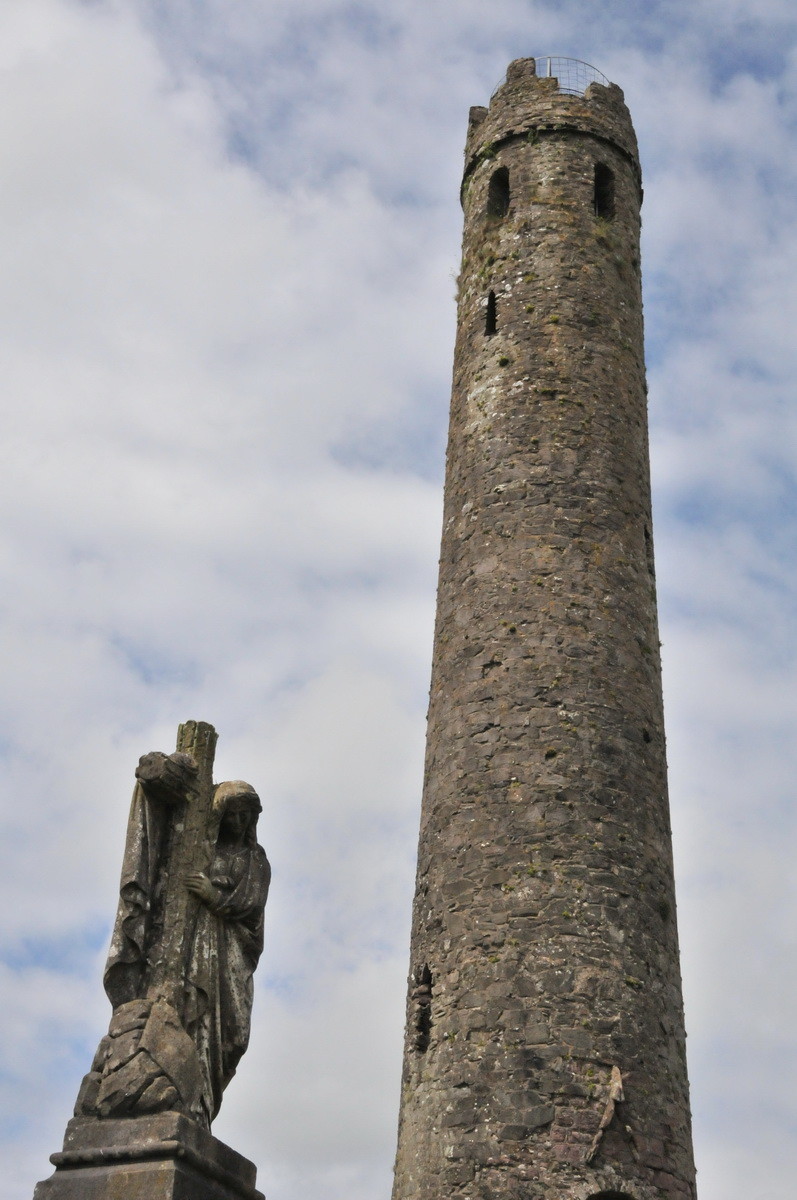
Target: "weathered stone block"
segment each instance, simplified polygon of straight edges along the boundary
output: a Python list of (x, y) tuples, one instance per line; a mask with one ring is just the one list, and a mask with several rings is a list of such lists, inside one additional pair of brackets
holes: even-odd
[(264, 1200), (256, 1185), (256, 1168), (253, 1164), (181, 1114), (165, 1112), (153, 1116), (118, 1120), (73, 1119), (67, 1127), (63, 1150), (50, 1158), (57, 1169), (50, 1178), (39, 1183), (34, 1191), (34, 1200)]

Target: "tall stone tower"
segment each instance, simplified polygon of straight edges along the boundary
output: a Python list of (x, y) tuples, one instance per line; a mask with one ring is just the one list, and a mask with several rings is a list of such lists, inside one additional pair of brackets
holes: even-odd
[(568, 59), (540, 78), (533, 58), (514, 61), (489, 106), (471, 109), (462, 195), (465, 222), (426, 769), (415, 902), (395, 1200), (693, 1200), (695, 1195), (669, 822), (652, 545), (639, 252), (641, 185), (635, 134), (619, 88)]

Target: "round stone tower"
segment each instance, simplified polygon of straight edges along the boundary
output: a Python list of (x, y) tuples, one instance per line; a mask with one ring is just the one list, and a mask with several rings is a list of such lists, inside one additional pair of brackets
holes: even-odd
[(538, 77), (534, 58), (514, 61), (488, 108), (471, 109), (462, 194), (465, 222), (426, 769), (415, 902), (395, 1200), (693, 1200), (695, 1195), (669, 822), (652, 545), (639, 251), (641, 182), (635, 135), (620, 89), (613, 84)]

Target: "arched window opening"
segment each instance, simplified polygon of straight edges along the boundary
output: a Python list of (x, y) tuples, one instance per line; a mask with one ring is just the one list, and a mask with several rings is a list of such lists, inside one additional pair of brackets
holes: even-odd
[(487, 210), (488, 215), (499, 218), (505, 217), (508, 213), (510, 202), (510, 195), (509, 172), (507, 167), (502, 167), (493, 172), (488, 185)]
[(614, 174), (610, 168), (602, 163), (597, 163), (595, 167), (594, 182), (594, 212), (596, 217), (611, 220), (615, 214), (615, 197)]
[(485, 323), (485, 335), (489, 336), (495, 334), (497, 330), (497, 303), (494, 291), (490, 291), (487, 301)]

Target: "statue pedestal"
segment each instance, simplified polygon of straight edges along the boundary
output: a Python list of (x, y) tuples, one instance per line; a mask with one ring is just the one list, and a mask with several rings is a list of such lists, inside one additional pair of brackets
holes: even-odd
[(201, 1127), (178, 1112), (168, 1112), (150, 1116), (116, 1120), (74, 1118), (67, 1126), (63, 1150), (50, 1157), (56, 1169), (53, 1175), (36, 1186), (33, 1200), (264, 1200), (263, 1194), (256, 1189), (256, 1167)]

